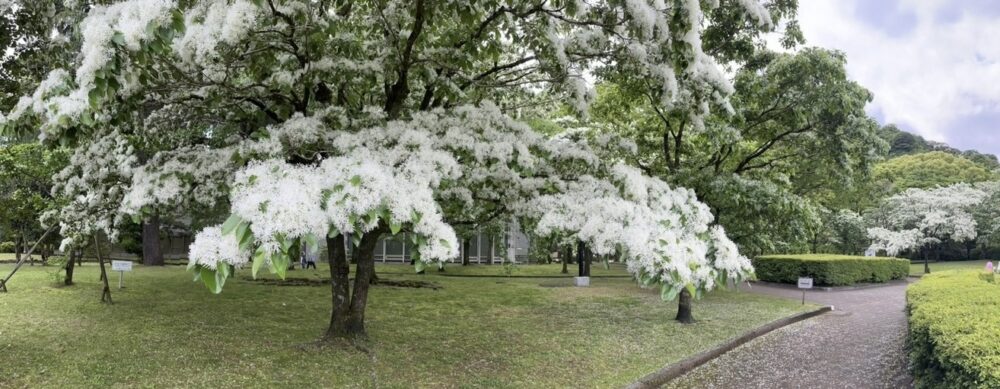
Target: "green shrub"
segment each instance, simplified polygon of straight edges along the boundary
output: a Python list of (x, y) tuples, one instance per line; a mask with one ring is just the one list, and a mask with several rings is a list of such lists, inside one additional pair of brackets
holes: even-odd
[(0, 253), (14, 253), (15, 251), (15, 243), (10, 241), (6, 241), (4, 242), (0, 242)]
[(926, 275), (918, 282), (908, 287), (907, 294), (907, 309), (909, 324), (909, 343), (911, 366), (917, 388), (1000, 388), (1000, 329), (1000, 285), (995, 282), (991, 274), (975, 270), (951, 270)]
[(757, 278), (763, 281), (783, 283), (796, 283), (799, 277), (813, 277), (815, 285), (833, 286), (850, 285), (863, 282), (884, 282), (896, 279), (903, 279), (909, 274), (909, 260), (887, 257), (869, 257), (823, 254), (801, 254), (799, 255), (772, 255), (756, 257), (753, 261)]

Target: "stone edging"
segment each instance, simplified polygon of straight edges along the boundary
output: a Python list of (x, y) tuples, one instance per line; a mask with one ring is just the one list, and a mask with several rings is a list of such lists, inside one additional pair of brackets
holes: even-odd
[(649, 374), (630, 384), (625, 388), (634, 389), (655, 388), (660, 386), (752, 340), (782, 327), (820, 315), (833, 310), (834, 306), (826, 306), (817, 309), (776, 320), (743, 334), (737, 338), (731, 339), (723, 344), (667, 366), (655, 372)]

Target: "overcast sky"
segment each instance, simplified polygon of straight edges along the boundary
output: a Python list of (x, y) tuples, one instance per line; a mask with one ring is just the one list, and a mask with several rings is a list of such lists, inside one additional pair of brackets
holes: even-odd
[(1000, 57), (1000, 0), (799, 0), (799, 20), (809, 45), (836, 49), (846, 52), (850, 75), (874, 93), (875, 99), (867, 110), (882, 123), (895, 123), (904, 129), (933, 140), (946, 142), (959, 149), (972, 149), (1000, 155)]

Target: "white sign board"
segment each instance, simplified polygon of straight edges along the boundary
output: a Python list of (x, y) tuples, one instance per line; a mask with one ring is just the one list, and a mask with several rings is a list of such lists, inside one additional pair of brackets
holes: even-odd
[(121, 261), (113, 260), (112, 263), (112, 270), (115, 271), (131, 271), (133, 263), (130, 261)]
[(803, 289), (811, 289), (813, 286), (813, 278), (807, 277), (800, 277), (798, 280), (798, 288)]
[(876, 250), (872, 248), (869, 248), (865, 250), (864, 255), (866, 257), (872, 257), (876, 256)]

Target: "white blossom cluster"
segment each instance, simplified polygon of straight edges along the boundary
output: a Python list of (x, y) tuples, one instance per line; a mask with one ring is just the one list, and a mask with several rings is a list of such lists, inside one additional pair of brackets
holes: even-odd
[(118, 227), (126, 216), (119, 210), (125, 193), (129, 188), (129, 180), (137, 161), (132, 148), (119, 133), (112, 131), (90, 143), (77, 148), (71, 157), (68, 166), (54, 177), (53, 194), (67, 200), (67, 204), (58, 210), (43, 216), (43, 220), (50, 222), (59, 222), (64, 239), (60, 246), (63, 251), (72, 244), (85, 244), (82, 240), (98, 231), (106, 233), (112, 241), (117, 239)]
[(895, 256), (902, 252), (913, 248), (922, 246), (927, 241), (923, 233), (918, 229), (908, 229), (896, 231), (878, 227), (867, 229), (869, 236), (873, 242), (870, 248), (876, 251), (885, 251), (888, 256)]
[(569, 184), (567, 190), (558, 194), (542, 196), (537, 200), (537, 211), (541, 213), (535, 232), (544, 235), (557, 235), (568, 239), (584, 241), (598, 255), (619, 255), (627, 261), (629, 271), (638, 277), (642, 274), (654, 277), (662, 284), (682, 286), (691, 285), (704, 290), (713, 290), (721, 270), (725, 270), (727, 278), (747, 277), (752, 271), (750, 261), (739, 253), (734, 243), (727, 238), (721, 227), (708, 227), (713, 218), (707, 206), (697, 200), (693, 192), (684, 188), (672, 189), (663, 181), (645, 176), (635, 168), (617, 164), (611, 168), (612, 175), (604, 180), (585, 175), (578, 181)]
[(881, 208), (885, 214), (884, 227), (870, 228), (868, 233), (873, 242), (871, 248), (888, 251), (889, 255), (939, 242), (945, 239), (961, 242), (975, 239), (977, 235), (977, 223), (972, 213), (973, 208), (985, 200), (990, 194), (981, 187), (962, 183), (949, 186), (927, 189), (912, 188), (886, 199)]
[(219, 263), (223, 263), (235, 266), (241, 266), (246, 263), (250, 253), (242, 250), (240, 250), (238, 242), (232, 234), (223, 234), (220, 226), (213, 226), (204, 229), (197, 234), (189, 249), (189, 267), (196, 265), (204, 266), (211, 269), (215, 269)]

